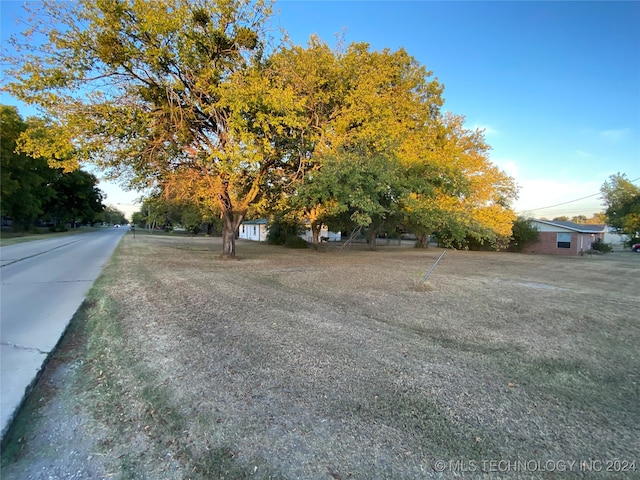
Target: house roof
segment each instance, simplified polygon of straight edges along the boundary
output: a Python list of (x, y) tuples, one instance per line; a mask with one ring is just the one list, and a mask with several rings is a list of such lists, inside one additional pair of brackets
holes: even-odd
[(600, 224), (579, 224), (572, 222), (555, 220), (551, 221), (547, 220), (541, 220), (535, 219), (532, 221), (547, 225), (560, 227), (581, 233), (604, 233), (608, 231), (606, 225)]
[(242, 224), (247, 225), (264, 225), (268, 223), (268, 220), (266, 219), (255, 219), (253, 220), (244, 220), (242, 223)]

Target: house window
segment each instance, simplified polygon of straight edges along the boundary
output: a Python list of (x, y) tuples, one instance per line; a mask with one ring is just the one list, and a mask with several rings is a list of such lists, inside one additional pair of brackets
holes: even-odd
[(257, 232), (257, 228), (254, 224), (253, 229), (253, 233), (255, 236)]
[(242, 225), (242, 233), (245, 233), (245, 227), (246, 226)]
[(571, 233), (557, 233), (557, 248), (571, 248)]

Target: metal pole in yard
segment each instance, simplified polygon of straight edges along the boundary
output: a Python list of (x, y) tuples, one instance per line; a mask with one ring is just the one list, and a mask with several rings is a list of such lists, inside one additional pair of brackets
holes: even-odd
[(420, 282), (422, 286), (425, 283), (432, 272), (438, 264), (446, 254), (446, 250), (444, 250), (435, 262), (422, 278)]
[(357, 229), (352, 232), (348, 240), (344, 243), (340, 249), (341, 252), (345, 247), (346, 247), (350, 245), (357, 235), (361, 232), (363, 226), (359, 226)]

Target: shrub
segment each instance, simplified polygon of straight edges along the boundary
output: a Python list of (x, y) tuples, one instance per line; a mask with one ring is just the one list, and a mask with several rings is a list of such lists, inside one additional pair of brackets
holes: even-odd
[(592, 250), (597, 251), (602, 253), (606, 253), (611, 252), (612, 248), (609, 244), (605, 244), (602, 240), (602, 239), (598, 238), (592, 243), (591, 248)]
[(535, 242), (539, 240), (539, 232), (532, 223), (531, 220), (524, 217), (519, 217), (513, 222), (512, 233), (512, 240), (510, 243), (510, 248), (514, 251), (519, 252), (523, 250), (526, 244)]
[(285, 239), (284, 246), (290, 248), (298, 248), (296, 249), (308, 248), (309, 245), (307, 241), (296, 235), (297, 236), (290, 236)]
[[(274, 245), (285, 245), (289, 238), (297, 237), (299, 233), (304, 232), (304, 227), (298, 222), (280, 217), (275, 217), (269, 222), (269, 226), (267, 236), (267, 243)], [(295, 242), (295, 239), (290, 241)]]

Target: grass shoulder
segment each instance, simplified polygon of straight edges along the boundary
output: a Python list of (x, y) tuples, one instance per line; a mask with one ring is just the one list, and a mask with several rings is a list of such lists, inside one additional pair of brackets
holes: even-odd
[(4, 230), (0, 231), (0, 246), (5, 246), (32, 241), (70, 236), (92, 232), (101, 230), (103, 228), (109, 228), (107, 227), (81, 227), (63, 232), (50, 232), (49, 229), (41, 229), (36, 232), (16, 232)]

